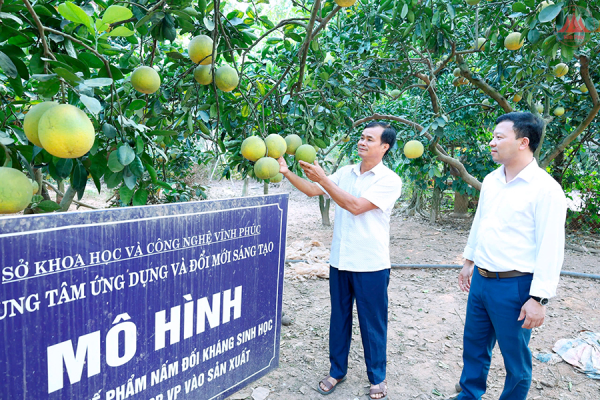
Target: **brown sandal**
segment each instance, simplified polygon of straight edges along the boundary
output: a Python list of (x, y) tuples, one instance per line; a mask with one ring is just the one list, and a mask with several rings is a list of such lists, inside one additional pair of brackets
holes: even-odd
[[(369, 392), (369, 395), (370, 399), (375, 400), (385, 400), (388, 398), (387, 395), (387, 382), (385, 379), (384, 381), (377, 385), (376, 386), (375, 384), (376, 388), (371, 388)], [(384, 396), (377, 398), (372, 396), (377, 395), (377, 394), (381, 394)]]
[[(346, 376), (342, 377), (344, 378), (339, 379), (331, 378), (337, 381), (335, 385), (330, 382), (328, 378), (332, 377), (331, 376), (327, 376), (322, 380), (320, 382), (317, 386), (317, 391), (323, 395), (328, 395), (334, 392), (338, 384), (343, 382), (346, 380)], [(326, 389), (325, 391), (321, 387), (321, 382)]]

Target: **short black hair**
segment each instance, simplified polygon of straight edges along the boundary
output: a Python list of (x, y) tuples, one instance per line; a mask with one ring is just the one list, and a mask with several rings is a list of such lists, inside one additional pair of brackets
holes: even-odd
[(510, 121), (513, 122), (513, 129), (516, 135), (516, 138), (520, 138), (527, 137), (529, 140), (529, 147), (532, 152), (535, 152), (540, 142), (544, 126), (544, 123), (542, 119), (529, 112), (511, 112), (497, 117), (496, 124), (506, 121)]
[(394, 146), (396, 142), (396, 138), (397, 134), (395, 129), (389, 124), (384, 122), (372, 121), (367, 124), (365, 128), (380, 127), (384, 129), (381, 135), (381, 143), (388, 143), (389, 147), (384, 155), (384, 158)]

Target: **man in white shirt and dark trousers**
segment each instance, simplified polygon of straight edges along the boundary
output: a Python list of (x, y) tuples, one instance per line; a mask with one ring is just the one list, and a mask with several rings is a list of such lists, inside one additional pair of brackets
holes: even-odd
[(548, 299), (555, 296), (564, 256), (564, 228), (566, 213), (566, 198), (560, 185), (544, 170), (539, 167), (534, 157), (534, 152), (539, 144), (543, 126), (542, 120), (530, 113), (512, 112), (498, 117), (490, 146), (493, 160), (503, 165), (485, 177), (482, 186), (478, 206), (464, 253), (465, 262), (457, 280), (462, 291), (469, 292), (463, 344), (463, 370), (460, 380), (461, 392), (458, 396), (459, 400), (481, 399), (486, 390), (486, 382), (491, 360), (492, 350), (497, 340), (503, 356), (506, 372), (505, 385), (499, 400), (526, 400), (531, 382), (532, 372), (532, 356), (528, 346), (532, 328), (539, 327), (544, 321)]
[(352, 312), (354, 300), (356, 300), (360, 328), (368, 377), (371, 384), (370, 399), (387, 399), (386, 370), (386, 351), (388, 312), (388, 288), (390, 273), (389, 240), (389, 222), (392, 209), (401, 192), (401, 178), (382, 163), (383, 157), (396, 142), (396, 131), (387, 124), (371, 121), (363, 131), (357, 149), (362, 163), (343, 167), (328, 177), (316, 161), (314, 165), (300, 161), (300, 165), (311, 182), (300, 178), (289, 170), (283, 158), (279, 159), (282, 174), (298, 189), (309, 196), (327, 195), (336, 202), (334, 229), (330, 258), (330, 285), (331, 309), (329, 347), (331, 368), (328, 376), (320, 382), (317, 388), (320, 393), (326, 395), (333, 393), (337, 384), (346, 379), (349, 352), (352, 335)]

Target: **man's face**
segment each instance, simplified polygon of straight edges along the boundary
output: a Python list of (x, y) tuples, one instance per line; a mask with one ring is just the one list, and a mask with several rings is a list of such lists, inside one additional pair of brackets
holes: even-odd
[(507, 164), (519, 156), (519, 152), (528, 149), (529, 142), (529, 138), (517, 138), (516, 133), (513, 129), (513, 121), (504, 121), (497, 125), (493, 133), (493, 138), (489, 144), (491, 147), (491, 154), (494, 161), (500, 164)]
[(389, 144), (381, 142), (381, 136), (385, 128), (378, 126), (364, 129), (357, 146), (359, 156), (364, 160), (365, 158), (372, 159), (377, 159), (381, 160), (389, 146)]

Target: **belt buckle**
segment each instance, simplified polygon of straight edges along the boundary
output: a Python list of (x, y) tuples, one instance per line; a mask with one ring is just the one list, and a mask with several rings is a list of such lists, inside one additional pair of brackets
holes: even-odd
[(488, 276), (487, 271), (483, 269), (478, 267), (478, 271), (480, 275), (487, 278)]

